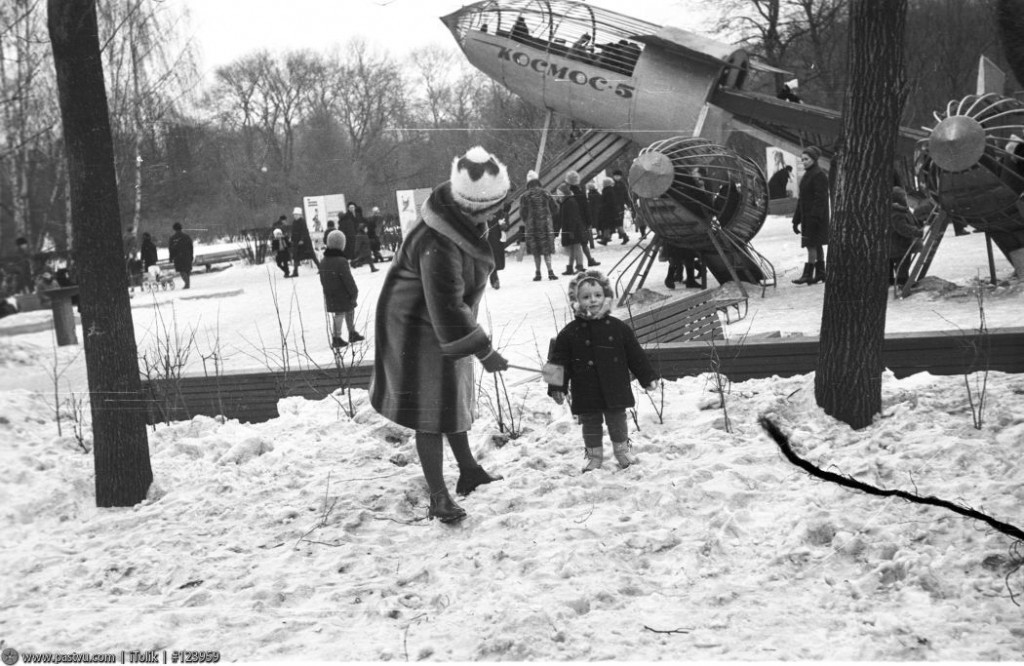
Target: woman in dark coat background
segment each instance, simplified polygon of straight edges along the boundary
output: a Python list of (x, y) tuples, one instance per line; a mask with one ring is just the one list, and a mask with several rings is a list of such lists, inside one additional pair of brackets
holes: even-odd
[(584, 240), (585, 226), (579, 206), (579, 201), (573, 193), (569, 184), (564, 182), (557, 188), (557, 195), (559, 199), (559, 227), (561, 231), (561, 243), (568, 257), (568, 262), (566, 270), (562, 275), (574, 275), (576, 271), (586, 270), (585, 258), (581, 245)]
[(827, 176), (817, 164), (822, 152), (815, 146), (809, 146), (800, 155), (805, 171), (799, 185), (798, 199), (792, 222), (794, 233), (801, 235), (801, 247), (807, 248), (807, 260), (801, 277), (792, 281), (795, 284), (813, 284), (825, 281), (825, 262), (824, 247), (828, 241), (829, 211), (829, 185)]
[(554, 219), (557, 214), (557, 204), (549, 193), (544, 190), (536, 172), (531, 170), (527, 174), (526, 190), (519, 198), (520, 216), (523, 222), (523, 233), (526, 252), (534, 258), (535, 268), (534, 281), (541, 281), (541, 258), (545, 263), (550, 281), (559, 279), (552, 270), (551, 257), (554, 251)]
[(489, 373), (507, 369), (508, 363), (491, 345), (490, 338), (477, 321), (477, 309), (495, 262), (486, 239), (487, 220), (499, 210), (511, 188), (505, 166), (479, 145), (453, 161), (450, 180), (434, 189), (421, 211), (421, 218), (408, 232), (389, 269), (380, 292), (376, 310), (374, 370), (370, 388), (371, 405), (389, 420), (416, 431), (416, 447), (430, 494), (429, 516), (448, 522), (460, 521), (467, 513), (451, 499), (443, 474), (443, 437), (447, 438), (460, 472), (456, 491), (467, 495), (480, 485), (502, 478), (486, 473), (470, 451), (467, 433), (474, 419), (475, 389), (473, 355), (478, 358)]

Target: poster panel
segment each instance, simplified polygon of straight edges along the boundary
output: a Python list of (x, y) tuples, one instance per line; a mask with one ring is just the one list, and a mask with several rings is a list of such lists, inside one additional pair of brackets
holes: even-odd
[(419, 189), (401, 190), (396, 191), (396, 196), (398, 207), (399, 220), (403, 238), (404, 238), (409, 228), (418, 221), (420, 209), (431, 193), (431, 188), (417, 188)]
[(771, 199), (778, 199), (791, 198), (797, 196), (797, 185), (804, 172), (798, 156), (775, 146), (768, 146), (766, 150), (766, 157), (769, 197)]
[(303, 200), (304, 215), (306, 220), (307, 228), (312, 232), (317, 231), (321, 231), (324, 227), (326, 220), (326, 206), (325, 197), (321, 195), (319, 196), (305, 196)]

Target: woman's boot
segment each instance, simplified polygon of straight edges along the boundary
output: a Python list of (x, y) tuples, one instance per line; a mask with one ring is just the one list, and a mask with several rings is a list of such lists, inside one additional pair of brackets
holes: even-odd
[(571, 261), (567, 266), (566, 271), (561, 274), (564, 275), (570, 276), (575, 274), (574, 270), (573, 269), (573, 264)]
[(813, 277), (808, 284), (825, 283), (825, 261), (816, 261), (813, 266)]
[(474, 467), (464, 470), (460, 470), (460, 475), (456, 487), (456, 491), (458, 495), (463, 496), (467, 495), (475, 490), (479, 486), (503, 479), (503, 476), (499, 475), (492, 476), (478, 465)]
[(428, 516), (430, 519), (437, 518), (443, 523), (450, 523), (459, 521), (466, 517), (466, 511), (453, 501), (446, 489), (435, 493), (431, 493)]
[(814, 264), (808, 262), (804, 264), (803, 273), (801, 277), (792, 281), (792, 283), (797, 284), (810, 284), (813, 276)]

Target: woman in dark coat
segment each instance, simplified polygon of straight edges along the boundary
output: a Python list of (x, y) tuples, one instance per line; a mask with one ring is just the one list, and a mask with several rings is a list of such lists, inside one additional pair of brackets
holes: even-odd
[(447, 438), (461, 473), (455, 490), (460, 494), (467, 494), (482, 484), (497, 480), (481, 468), (470, 450), (467, 433), (474, 419), (475, 389), (473, 356), (480, 360), (487, 372), (505, 371), (508, 362), (492, 347), (490, 338), (477, 321), (477, 309), (495, 264), (486, 237), (486, 222), (503, 204), (510, 186), (505, 166), (479, 145), (453, 161), (450, 180), (434, 189), (421, 211), (421, 219), (409, 230), (394, 259), (381, 288), (376, 309), (374, 370), (370, 388), (370, 403), (382, 415), (396, 423), (416, 431), (416, 447), (430, 493), (429, 515), (448, 523), (463, 519), (467, 513), (451, 499), (443, 475), (443, 437)]
[(598, 225), (601, 233), (598, 242), (606, 246), (610, 240), (612, 233), (622, 221), (619, 213), (617, 213), (618, 205), (618, 196), (614, 188), (614, 180), (610, 178), (604, 178), (601, 194), (601, 204)]
[(825, 264), (824, 247), (828, 241), (829, 213), (829, 185), (827, 176), (817, 164), (822, 152), (815, 146), (808, 146), (800, 156), (805, 171), (799, 185), (798, 199), (792, 222), (794, 233), (801, 235), (801, 247), (807, 248), (807, 260), (801, 277), (792, 281), (795, 284), (813, 284), (825, 281)]
[(342, 337), (342, 321), (347, 327), (350, 342), (358, 342), (365, 338), (354, 329), (354, 312), (357, 305), (358, 289), (351, 272), (348, 260), (344, 255), (345, 241), (344, 235), (340, 231), (332, 230), (327, 235), (326, 248), (319, 267), (319, 275), (323, 291), (326, 311), (332, 315), (332, 347), (336, 349), (344, 347), (348, 344)]
[(574, 275), (576, 271), (586, 270), (586, 261), (581, 245), (584, 239), (585, 227), (577, 197), (573, 195), (571, 188), (568, 184), (563, 182), (558, 188), (557, 192), (559, 199), (559, 225), (561, 232), (561, 244), (568, 256), (568, 262), (566, 270), (562, 275)]

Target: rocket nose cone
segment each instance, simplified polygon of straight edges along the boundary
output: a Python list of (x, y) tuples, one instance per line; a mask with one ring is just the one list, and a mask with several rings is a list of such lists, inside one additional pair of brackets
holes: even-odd
[(650, 151), (639, 155), (633, 162), (630, 168), (628, 177), (631, 189), (639, 196), (645, 198), (655, 198), (666, 192), (673, 183), (674, 175), (674, 168), (670, 159), (662, 153), (655, 151)]
[(467, 9), (463, 8), (444, 16), (440, 17), (440, 19), (453, 35), (461, 48), (467, 29)]
[(984, 129), (978, 121), (969, 116), (950, 116), (939, 122), (932, 131), (928, 141), (928, 152), (933, 161), (944, 170), (951, 172), (960, 172), (970, 168), (976, 164), (984, 152), (986, 137)]

